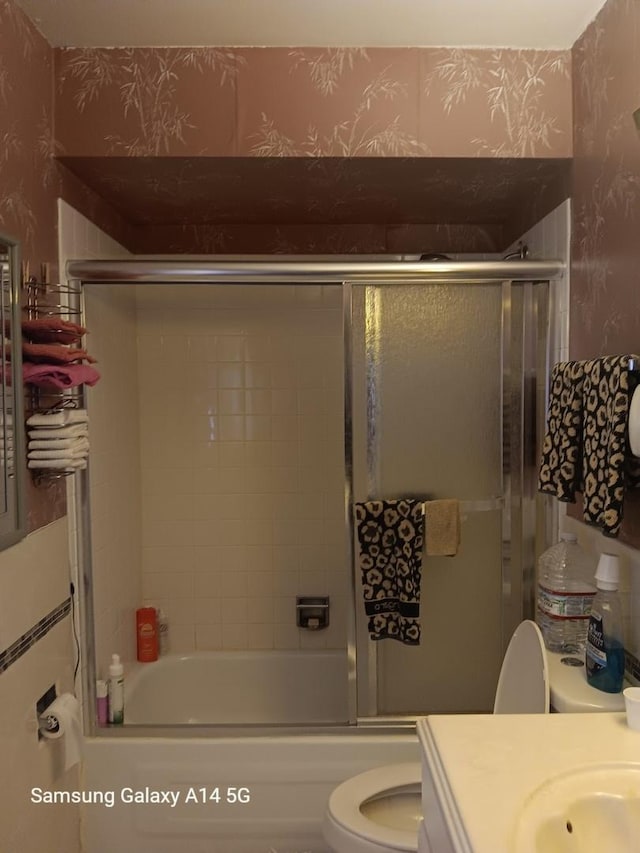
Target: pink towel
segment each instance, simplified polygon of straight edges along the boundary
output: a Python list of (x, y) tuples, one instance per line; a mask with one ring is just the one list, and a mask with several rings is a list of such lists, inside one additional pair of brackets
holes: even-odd
[(60, 365), (34, 364), (27, 363), (23, 365), (23, 382), (45, 388), (50, 387), (58, 389), (65, 389), (84, 384), (94, 386), (101, 376), (96, 369), (87, 365), (80, 364)]
[(51, 318), (42, 318), (22, 321), (22, 330), (24, 335), (32, 341), (46, 343), (56, 342), (66, 344), (77, 343), (86, 332), (86, 328), (62, 318), (53, 317)]
[[(53, 344), (31, 343), (24, 340), (22, 346), (23, 360), (24, 362), (55, 364), (64, 364), (86, 360), (91, 363), (97, 361), (83, 349), (75, 347), (71, 347), (61, 344)], [(10, 359), (10, 353), (6, 354)]]

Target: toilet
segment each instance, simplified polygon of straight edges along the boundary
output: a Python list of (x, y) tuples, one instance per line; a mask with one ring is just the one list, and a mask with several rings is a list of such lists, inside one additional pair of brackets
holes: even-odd
[[(333, 790), (330, 797), (323, 825), (324, 838), (333, 853), (415, 853), (418, 849), (418, 834), (422, 820), (421, 785), (421, 763), (409, 762), (375, 768), (348, 779)], [(566, 666), (567, 656), (546, 651), (540, 630), (534, 622), (527, 620), (519, 625), (512, 637), (504, 658), (497, 687), (493, 714), (547, 713), (551, 710), (570, 712), (617, 711), (625, 709), (622, 694), (605, 694), (590, 687), (584, 679), (584, 667), (576, 660)]]

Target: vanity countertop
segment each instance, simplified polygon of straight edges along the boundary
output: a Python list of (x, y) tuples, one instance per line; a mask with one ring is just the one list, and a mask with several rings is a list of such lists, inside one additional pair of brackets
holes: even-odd
[(576, 714), (492, 715), (434, 715), (418, 721), (418, 734), (427, 765), (435, 781), (448, 830), (458, 853), (509, 853), (513, 850), (515, 823), (528, 797), (551, 777), (589, 766), (615, 762), (640, 762), (640, 733), (627, 727), (624, 713)]

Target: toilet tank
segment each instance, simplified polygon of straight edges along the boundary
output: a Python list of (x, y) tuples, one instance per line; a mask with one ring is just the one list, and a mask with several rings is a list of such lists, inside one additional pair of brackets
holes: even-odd
[[(624, 711), (624, 699), (622, 693), (614, 694), (605, 693), (590, 686), (587, 682), (584, 661), (565, 653), (555, 653), (547, 650), (547, 667), (549, 682), (551, 711), (562, 713), (579, 713), (612, 712)], [(574, 661), (575, 665), (567, 664), (562, 661)]]

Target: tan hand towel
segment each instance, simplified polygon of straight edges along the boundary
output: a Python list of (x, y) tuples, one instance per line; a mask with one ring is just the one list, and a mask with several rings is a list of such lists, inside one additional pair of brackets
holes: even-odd
[(459, 501), (455, 499), (426, 501), (424, 505), (425, 509), (425, 543), (427, 556), (456, 556), (460, 543), (460, 518)]

